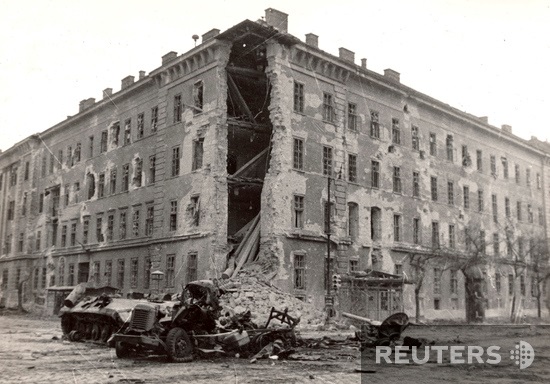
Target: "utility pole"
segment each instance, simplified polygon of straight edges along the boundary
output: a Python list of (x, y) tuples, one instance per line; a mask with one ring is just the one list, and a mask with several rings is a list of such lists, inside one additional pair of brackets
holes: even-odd
[(325, 262), (326, 268), (325, 267), (326, 272), (325, 279), (326, 289), (325, 306), (327, 314), (327, 318), (332, 316), (333, 308), (333, 298), (331, 294), (331, 252), (331, 178), (328, 174), (327, 181), (327, 209), (326, 216), (327, 224), (326, 222), (327, 245), (327, 257)]

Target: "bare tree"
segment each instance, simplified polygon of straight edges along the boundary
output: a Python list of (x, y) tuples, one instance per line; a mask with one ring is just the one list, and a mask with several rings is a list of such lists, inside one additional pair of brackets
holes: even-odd
[(550, 279), (550, 266), (549, 264), (550, 258), (547, 241), (542, 238), (538, 238), (531, 242), (530, 243), (529, 250), (530, 258), (528, 266), (532, 273), (532, 291), (536, 299), (537, 305), (537, 317), (541, 319), (542, 313), (542, 295), (543, 291), (542, 287), (545, 285), (547, 280)]

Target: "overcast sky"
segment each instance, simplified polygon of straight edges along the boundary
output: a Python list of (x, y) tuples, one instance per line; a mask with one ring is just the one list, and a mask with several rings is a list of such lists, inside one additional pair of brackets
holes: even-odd
[(151, 71), (160, 66), (162, 55), (173, 50), (181, 54), (195, 46), (191, 36), (217, 28), (223, 31), (245, 19), (258, 20), (269, 6), (289, 14), (289, 32), (303, 41), (309, 32), (319, 35), (319, 47), (337, 56), (339, 46), (356, 52), (356, 63), (367, 57), (369, 69), (381, 73), (388, 67), (400, 72), (402, 83), (459, 109), (478, 116), (488, 116), (490, 124), (500, 127), (503, 123), (512, 125), (514, 134), (526, 139), (535, 136), (542, 140), (550, 139), (549, 123), (545, 115), (549, 111), (550, 69), (550, 0), (302, 0), (228, 0), (191, 1), (187, 0), (109, 0), (82, 1), (78, 0), (0, 0), (0, 149), (5, 150), (28, 136), (45, 130), (77, 112), (79, 101), (91, 97), (101, 100), (101, 91), (108, 87), (119, 90), (121, 79), (129, 75), (138, 76), (139, 70)]

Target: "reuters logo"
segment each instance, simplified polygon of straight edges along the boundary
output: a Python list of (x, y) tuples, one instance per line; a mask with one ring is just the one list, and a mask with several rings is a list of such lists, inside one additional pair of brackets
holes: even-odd
[(534, 360), (535, 354), (533, 347), (528, 343), (524, 341), (520, 341), (519, 343), (515, 345), (515, 349), (510, 350), (510, 358), (515, 361), (515, 364), (518, 365), (521, 370), (527, 368), (532, 364)]

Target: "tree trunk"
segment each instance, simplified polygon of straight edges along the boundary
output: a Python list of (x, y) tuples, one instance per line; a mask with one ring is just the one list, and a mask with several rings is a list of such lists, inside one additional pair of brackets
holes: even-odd
[(468, 323), (477, 322), (483, 322), (485, 319), (485, 296), (483, 292), (483, 280), (467, 274), (465, 274), (465, 290), (466, 312), (466, 319)]
[(515, 291), (513, 294), (512, 301), (510, 319), (511, 323), (515, 323), (515, 319), (516, 303), (516, 296)]
[(417, 323), (419, 322), (420, 318), (420, 297), (419, 299), (420, 288), (415, 288), (415, 319)]
[(537, 303), (537, 317), (540, 318), (541, 318), (541, 296), (540, 289), (539, 291), (537, 286), (537, 293), (536, 297)]

